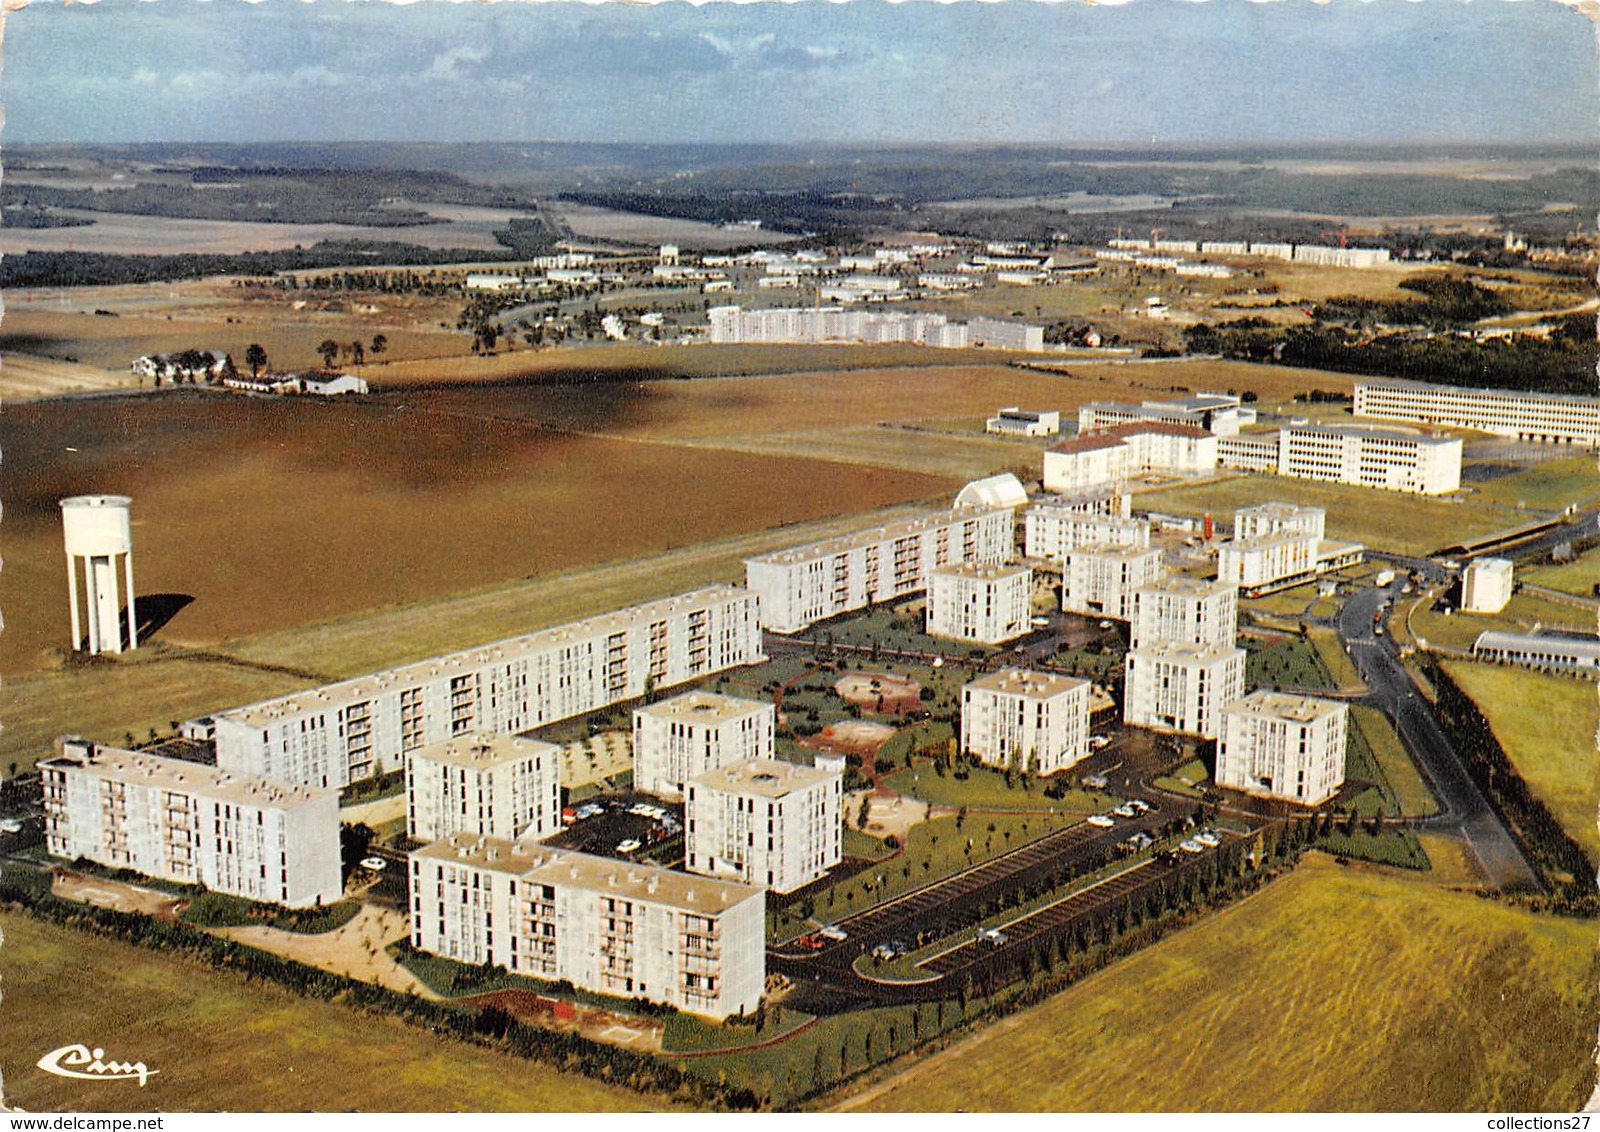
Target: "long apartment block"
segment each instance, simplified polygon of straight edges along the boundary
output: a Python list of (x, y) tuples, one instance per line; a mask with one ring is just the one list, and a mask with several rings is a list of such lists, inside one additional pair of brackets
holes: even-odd
[(40, 762), (48, 853), (71, 860), (81, 857), (112, 868), (131, 869), (149, 876), (286, 907), (304, 907), (337, 901), (343, 895), (337, 792), (240, 776), (205, 765), (129, 751), (70, 737), (58, 740), (56, 756)]
[(1037, 501), (1023, 513), (1025, 555), (1030, 559), (1064, 564), (1072, 551), (1081, 547), (1110, 544), (1143, 550), (1150, 545), (1150, 525), (1148, 520), (1116, 515), (1104, 515), (1085, 512), (1077, 501), (1057, 497), (1045, 497)]
[(746, 585), (759, 598), (761, 626), (779, 632), (798, 632), (817, 622), (881, 602), (896, 600), (927, 590), (932, 570), (946, 565), (1005, 562), (1013, 555), (1015, 540), (1015, 514), (1008, 508), (963, 508), (937, 512), (810, 545), (788, 549), (746, 560)]
[(1355, 383), (1353, 412), (1357, 416), (1473, 429), (1527, 441), (1553, 443), (1600, 444), (1600, 397), (1441, 385), (1395, 379), (1364, 379)]
[(516, 841), (458, 833), (410, 854), (411, 941), (414, 948), (470, 965), (492, 964), (520, 974), (625, 998), (642, 998), (718, 1019), (755, 1009), (765, 985), (765, 890), (758, 887)]
[(519, 732), (642, 696), (649, 688), (664, 688), (763, 659), (756, 596), (738, 586), (717, 586), (226, 711), (213, 716), (218, 766), (227, 771), (337, 788), (401, 765), (407, 752), (476, 733), (491, 735)]

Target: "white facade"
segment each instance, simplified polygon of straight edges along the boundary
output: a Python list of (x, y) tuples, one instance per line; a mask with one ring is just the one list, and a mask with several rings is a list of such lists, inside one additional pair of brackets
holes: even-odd
[(1127, 724), (1214, 738), (1219, 734), (1222, 708), (1243, 696), (1246, 658), (1244, 648), (1220, 648), (1168, 643), (1129, 650), (1125, 661), (1124, 720)]
[(476, 733), (493, 735), (523, 731), (644, 695), (647, 688), (661, 689), (763, 659), (755, 595), (735, 586), (714, 587), (223, 712), (214, 714), (218, 766), (227, 771), (337, 788), (401, 765), (405, 753), (427, 745)]
[(1461, 438), (1346, 425), (1302, 425), (1286, 426), (1279, 434), (1277, 474), (1400, 492), (1429, 495), (1445, 494), (1460, 489)]
[(1326, 512), (1322, 508), (1275, 501), (1271, 501), (1236, 509), (1234, 516), (1233, 533), (1235, 538), (1246, 540), (1286, 533), (1305, 535), (1320, 540), (1325, 537)]
[(423, 747), (406, 755), (407, 833), (415, 841), (430, 842), (461, 832), (511, 839), (526, 837), (538, 840), (560, 832), (559, 747), (523, 737), (473, 735)]
[(1066, 495), (1121, 490), (1131, 476), (1150, 474), (1173, 476), (1196, 476), (1214, 472), (1217, 466), (1217, 436), (1193, 426), (1152, 419), (1100, 429), (1056, 445), (1045, 451), (1043, 462), (1043, 489)]
[(683, 797), (688, 781), (716, 768), (740, 761), (773, 758), (776, 710), (772, 703), (747, 700), (696, 690), (635, 710), (633, 720), (634, 789), (675, 800)]
[(1389, 249), (1373, 248), (1334, 247), (1318, 245), (1295, 245), (1293, 255), (1294, 262), (1337, 267), (1363, 269), (1384, 265), (1391, 261)]
[(1393, 379), (1364, 379), (1354, 384), (1354, 415), (1473, 429), (1527, 441), (1600, 445), (1600, 397), (1536, 393), (1439, 385)]
[(1285, 532), (1254, 538), (1234, 539), (1218, 545), (1218, 578), (1248, 590), (1311, 577), (1317, 572), (1320, 540), (1312, 536)]
[(1071, 550), (1086, 546), (1111, 545), (1133, 549), (1147, 549), (1150, 542), (1150, 525), (1148, 521), (1119, 514), (1101, 514), (1085, 509), (1081, 502), (1067, 497), (1041, 497), (1024, 514), (1024, 552), (1028, 558), (1064, 564)]
[(300, 382), (302, 392), (308, 395), (335, 396), (350, 394), (367, 394), (369, 390), (368, 381), (356, 376), (347, 374), (318, 374), (302, 375)]
[(993, 644), (1019, 637), (1028, 630), (1032, 571), (1026, 565), (964, 564), (937, 568), (931, 573), (926, 606), (926, 630), (929, 635)]
[(1025, 411), (1016, 406), (1008, 406), (999, 409), (996, 416), (986, 419), (986, 432), (996, 434), (1038, 437), (1057, 435), (1060, 431), (1060, 411)]
[(1237, 638), (1237, 586), (1224, 580), (1203, 580), (1180, 575), (1170, 575), (1136, 590), (1130, 638), (1131, 647), (1136, 648), (1171, 643), (1222, 649), (1234, 646)]
[(1047, 776), (1076, 764), (1089, 754), (1090, 682), (1056, 674), (1008, 669), (970, 681), (962, 689), (961, 748), (987, 765), (1013, 768)]
[[(73, 651), (120, 653), (137, 648), (137, 621), (131, 550), (131, 498), (119, 495), (72, 496), (61, 501), (67, 569)], [(83, 598), (80, 618), (80, 592)], [(78, 581), (82, 564), (82, 582)]]
[(685, 874), (661, 868), (498, 839), (458, 834), (410, 854), (411, 941), (414, 948), (471, 965), (494, 964), (512, 972), (624, 998), (640, 998), (715, 1018), (754, 1011), (765, 988), (765, 894), (761, 888)]
[(1510, 560), (1498, 558), (1480, 558), (1469, 563), (1462, 575), (1462, 612), (1496, 613), (1504, 609), (1512, 596), (1514, 580), (1514, 565)]
[(986, 509), (956, 509), (871, 529), (812, 545), (793, 548), (745, 560), (747, 588), (759, 597), (761, 626), (781, 633), (796, 632), (827, 618), (925, 591), (934, 568), (959, 563), (998, 563), (1010, 558), (1014, 548), (1015, 515), (1009, 507)]
[(111, 868), (127, 868), (153, 877), (292, 908), (335, 902), (343, 896), (337, 792), (232, 775), (204, 765), (102, 746), (78, 738), (58, 740), (58, 755), (40, 762), (48, 853), (71, 860), (82, 857)]
[(1600, 642), (1593, 637), (1584, 638), (1542, 633), (1510, 633), (1490, 630), (1480, 633), (1474, 644), (1474, 655), (1481, 659), (1534, 667), (1595, 671), (1600, 668)]
[(970, 345), (1021, 351), (1040, 351), (1044, 349), (1043, 327), (979, 317), (967, 322), (967, 333)]
[(1262, 797), (1282, 799), (1311, 807), (1334, 797), (1344, 780), (1348, 706), (1341, 702), (1264, 690), (1260, 690), (1224, 708), (1217, 757), (1216, 785)]
[[(973, 344), (969, 325), (949, 322), (943, 314), (915, 311), (887, 311), (837, 307), (783, 308), (748, 310), (734, 305), (711, 308), (709, 312), (709, 340), (713, 343), (913, 343), (942, 348), (961, 348)], [(878, 285), (861, 283), (854, 286), (835, 285), (825, 290), (851, 301), (869, 297), (881, 299), (897, 296), (899, 291), (886, 291)], [(1016, 328), (1016, 332), (1033, 331), (1042, 337), (1042, 328), (1003, 323), (997, 326)]]
[(1255, 423), (1256, 411), (1243, 405), (1239, 395), (1202, 392), (1184, 398), (1172, 400), (1147, 400), (1137, 405), (1119, 402), (1092, 402), (1080, 407), (1078, 415), (1078, 435), (1141, 422), (1158, 422), (1195, 427), (1219, 436), (1236, 436), (1241, 427)]
[(686, 842), (685, 867), (692, 873), (730, 878), (782, 892), (791, 892), (821, 877), (842, 859), (843, 805), (842, 772), (762, 758), (723, 766), (690, 780), (687, 787), (685, 820)]
[(1067, 553), (1063, 572), (1062, 611), (1129, 621), (1133, 616), (1135, 592), (1141, 587), (1157, 580), (1163, 572), (1163, 557), (1160, 548), (1136, 548), (1102, 544), (1075, 548)]

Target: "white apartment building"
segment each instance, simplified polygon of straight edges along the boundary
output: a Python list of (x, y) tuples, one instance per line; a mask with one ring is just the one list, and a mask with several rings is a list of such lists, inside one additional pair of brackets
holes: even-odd
[(1193, 426), (1154, 420), (1113, 426), (1062, 442), (1045, 451), (1043, 463), (1043, 486), (1046, 491), (1063, 494), (1088, 494), (1122, 489), (1129, 478), (1138, 475), (1194, 476), (1214, 472), (1217, 465), (1217, 436)]
[(1129, 650), (1125, 661), (1124, 722), (1132, 725), (1214, 738), (1220, 733), (1222, 709), (1244, 695), (1246, 652), (1243, 648), (1164, 643)]
[(1322, 541), (1312, 536), (1285, 531), (1280, 533), (1252, 538), (1237, 538), (1218, 544), (1218, 579), (1248, 590), (1312, 578), (1318, 571), (1318, 550)]
[(791, 892), (817, 879), (842, 860), (843, 805), (842, 772), (769, 759), (759, 759), (721, 766), (689, 781), (685, 800), (686, 868), (692, 873), (729, 878), (781, 892)]
[(961, 564), (936, 568), (931, 574), (926, 603), (926, 631), (930, 635), (989, 644), (996, 644), (1019, 636), (1028, 631), (1032, 572), (1026, 565)]
[(57, 755), (40, 762), (47, 850), (52, 856), (74, 860), (81, 857), (109, 867), (131, 869), (149, 876), (297, 909), (335, 901), (343, 896), (337, 791), (237, 776), (209, 766), (104, 746), (71, 736), (57, 741)]
[(764, 922), (765, 894), (761, 888), (516, 841), (457, 834), (410, 854), (411, 941), (414, 948), (470, 965), (493, 964), (519, 974), (624, 998), (640, 998), (718, 1019), (755, 1010), (765, 986)]
[(828, 618), (927, 590), (931, 570), (951, 564), (1002, 562), (1013, 556), (1015, 517), (1010, 507), (977, 509), (960, 508), (869, 529), (811, 545), (792, 548), (745, 560), (747, 588), (759, 598), (760, 626), (780, 633), (796, 632)]
[(995, 416), (986, 420), (986, 433), (1032, 437), (1056, 436), (1060, 431), (1060, 411), (1037, 411), (1023, 410), (1016, 406), (1001, 407)]
[(681, 799), (690, 780), (713, 769), (735, 762), (773, 758), (776, 709), (772, 703), (746, 700), (697, 689), (635, 710), (633, 720), (634, 788), (669, 799)]
[(1134, 595), (1138, 589), (1159, 579), (1163, 570), (1163, 557), (1160, 548), (1139, 548), (1110, 545), (1076, 547), (1067, 553), (1063, 574), (1062, 607), (1064, 611), (1129, 621), (1134, 613)]
[(1358, 416), (1473, 429), (1527, 441), (1600, 445), (1600, 397), (1523, 392), (1495, 389), (1459, 387), (1393, 379), (1364, 379), (1354, 384), (1354, 415)]
[(1277, 474), (1414, 494), (1437, 495), (1459, 490), (1462, 438), (1338, 424), (1294, 424), (1279, 431)]
[(1381, 248), (1335, 247), (1319, 245), (1295, 245), (1293, 253), (1293, 262), (1346, 268), (1365, 269), (1390, 263), (1390, 250)]
[(1090, 682), (1056, 674), (1014, 669), (1007, 669), (980, 677), (962, 687), (961, 748), (987, 765), (1025, 770), (1046, 776), (1070, 767), (1089, 755)]
[(1235, 539), (1250, 540), (1284, 533), (1304, 535), (1320, 540), (1325, 537), (1326, 511), (1321, 508), (1277, 501), (1271, 501), (1236, 509), (1234, 514), (1233, 533)]
[(974, 346), (1021, 351), (1042, 351), (1044, 347), (1042, 327), (976, 316), (966, 324), (968, 342)]
[[(918, 311), (887, 311), (838, 306), (749, 310), (733, 305), (712, 308), (708, 313), (711, 343), (880, 343), (907, 342), (942, 348), (963, 348), (970, 345), (1022, 350), (1043, 350), (1043, 327), (979, 318), (967, 323), (949, 322), (943, 314)], [(863, 299), (881, 300), (904, 297), (899, 280), (888, 277), (859, 277), (822, 288), (822, 298), (854, 303)]]
[(1500, 558), (1480, 558), (1469, 563), (1462, 575), (1462, 612), (1497, 613), (1504, 609), (1512, 596), (1514, 581), (1514, 566), (1511, 560)]
[(1027, 558), (1064, 564), (1072, 551), (1084, 547), (1110, 545), (1139, 550), (1147, 549), (1150, 544), (1150, 525), (1148, 520), (1116, 515), (1104, 515), (1084, 511), (1076, 501), (1066, 497), (1041, 497), (1024, 514), (1024, 547)]
[(1222, 579), (1204, 580), (1181, 575), (1169, 575), (1135, 590), (1130, 645), (1134, 648), (1170, 643), (1222, 649), (1234, 646), (1237, 638), (1237, 586)]
[(1261, 797), (1280, 799), (1308, 806), (1319, 805), (1335, 795), (1344, 780), (1348, 706), (1342, 702), (1260, 689), (1223, 709), (1215, 778), (1217, 785)]
[(1080, 436), (1122, 425), (1146, 422), (1157, 422), (1194, 427), (1221, 437), (1237, 435), (1242, 427), (1255, 423), (1257, 415), (1255, 409), (1244, 406), (1238, 395), (1201, 392), (1187, 397), (1171, 400), (1147, 400), (1137, 405), (1123, 402), (1091, 402), (1079, 408), (1078, 431)]
[(661, 689), (763, 659), (756, 595), (736, 586), (716, 586), (651, 603), (214, 714), (218, 767), (231, 773), (338, 788), (402, 764), (405, 753), (453, 738), (521, 732), (643, 695), (647, 688)]
[(472, 735), (422, 747), (405, 755), (408, 836), (418, 842), (431, 842), (460, 832), (510, 839), (526, 837), (539, 841), (560, 831), (559, 748), (549, 743), (511, 735)]

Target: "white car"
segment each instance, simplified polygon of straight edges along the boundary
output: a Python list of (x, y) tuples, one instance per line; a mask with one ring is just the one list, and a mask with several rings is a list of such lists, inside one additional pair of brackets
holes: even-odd
[(1114, 827), (1115, 823), (1114, 819), (1108, 815), (1104, 814), (1097, 814), (1089, 816), (1086, 820), (1088, 824), (1101, 828), (1109, 828)]
[(1114, 816), (1129, 819), (1137, 816), (1138, 811), (1129, 804), (1125, 804), (1110, 811)]
[(370, 856), (360, 860), (360, 866), (374, 872), (381, 872), (387, 867), (387, 861), (380, 857)]
[(1202, 831), (1194, 835), (1193, 840), (1206, 847), (1211, 848), (1217, 847), (1220, 843), (1220, 839), (1214, 832), (1208, 831)]
[(848, 938), (848, 933), (843, 929), (835, 925), (826, 925), (820, 929), (816, 934), (823, 938), (835, 941), (841, 941)]
[(641, 847), (641, 842), (636, 839), (630, 838), (618, 843), (615, 848), (617, 852), (624, 853), (631, 853)]
[(1141, 799), (1131, 799), (1126, 804), (1141, 814), (1150, 812), (1153, 808), (1150, 803)]
[(1192, 839), (1181, 842), (1179, 846), (1180, 850), (1187, 853), (1196, 854), (1201, 853), (1204, 847), (1197, 841)]
[(1109, 745), (1111, 740), (1108, 736), (1102, 735), (1092, 735), (1089, 740), (1089, 745), (1092, 750), (1100, 750)]

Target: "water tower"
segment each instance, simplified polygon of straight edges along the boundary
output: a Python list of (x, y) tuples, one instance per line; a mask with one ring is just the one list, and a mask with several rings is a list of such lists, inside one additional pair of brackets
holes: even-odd
[[(118, 495), (92, 495), (67, 498), (61, 501), (68, 568), (69, 592), (74, 650), (82, 648), (85, 630), (80, 613), (80, 591), (87, 598), (82, 607), (87, 613), (88, 652), (92, 653), (129, 651), (137, 647), (131, 545), (131, 498)], [(118, 556), (125, 581), (127, 617), (124, 639), (122, 613), (124, 598), (119, 592)], [(83, 583), (79, 582), (79, 562), (83, 562)]]

